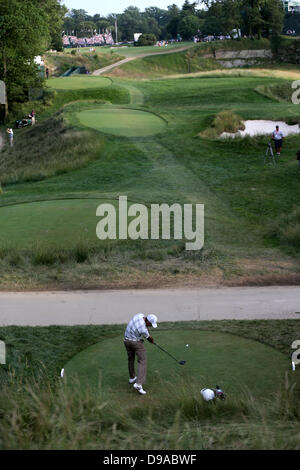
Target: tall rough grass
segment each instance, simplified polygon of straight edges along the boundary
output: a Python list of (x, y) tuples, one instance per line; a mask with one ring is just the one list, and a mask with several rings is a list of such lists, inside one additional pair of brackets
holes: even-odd
[(64, 121), (63, 113), (59, 112), (54, 116), (38, 125), (33, 128), (23, 129), (17, 134), (13, 148), (5, 146), (0, 155), (0, 176), (2, 184), (39, 180), (82, 167), (95, 158), (101, 153), (104, 145), (104, 139), (92, 130), (78, 130), (67, 126)]
[(196, 385), (180, 384), (175, 387), (167, 384), (171, 392), (167, 402), (134, 396), (130, 405), (124, 406), (121, 400), (112, 400), (103, 392), (100, 381), (96, 390), (87, 386), (84, 391), (76, 383), (71, 386), (63, 379), (58, 379), (55, 384), (48, 382), (42, 386), (36, 381), (21, 383), (14, 381), (4, 386), (1, 391), (0, 416), (0, 449), (143, 449), (240, 449), (300, 449), (299, 438), (300, 434), (298, 425), (300, 416), (298, 404), (299, 395), (293, 382), (286, 376), (284, 383), (266, 399), (260, 400), (249, 392), (236, 397), (230, 397), (224, 402), (204, 402)]
[[(290, 103), (292, 102), (292, 95), (294, 91), (291, 85), (290, 81), (279, 84), (259, 85), (256, 89), (257, 92), (275, 101)], [(291, 124), (295, 124), (299, 122), (299, 121), (296, 117)]]
[(277, 239), (280, 243), (300, 249), (300, 208), (296, 207), (291, 212), (285, 213), (280, 216), (276, 219), (270, 223), (265, 234), (269, 237)]
[(205, 138), (213, 139), (218, 137), (224, 132), (236, 133), (239, 130), (244, 130), (245, 127), (243, 123), (242, 118), (230, 110), (226, 110), (218, 113), (214, 118), (210, 127), (197, 135)]

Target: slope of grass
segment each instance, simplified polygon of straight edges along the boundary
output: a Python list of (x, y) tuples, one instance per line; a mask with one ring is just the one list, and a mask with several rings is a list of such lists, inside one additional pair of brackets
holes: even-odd
[(107, 75), (113, 77), (136, 78), (155, 78), (175, 74), (181, 74), (185, 73), (209, 70), (214, 70), (220, 68), (220, 66), (214, 58), (205, 58), (195, 53), (195, 49), (193, 48), (188, 52), (184, 51), (176, 53), (149, 56), (131, 61), (116, 68), (110, 71)]
[[(145, 78), (150, 79), (177, 74), (183, 74), (207, 71), (213, 71), (218, 69), (222, 69), (222, 67), (215, 58), (216, 51), (239, 51), (247, 49), (270, 49), (270, 42), (265, 39), (251, 41), (247, 39), (243, 39), (239, 41), (232, 40), (216, 41), (209, 43), (200, 43), (191, 47), (187, 50), (174, 53), (144, 57), (127, 63), (109, 72), (108, 75), (112, 77), (137, 78)], [(270, 61), (262, 61), (262, 63), (266, 63)]]
[(294, 93), (295, 89), (292, 88), (292, 83), (294, 82), (285, 82), (285, 83), (278, 85), (270, 85), (258, 86), (257, 89), (258, 92), (271, 99), (281, 102), (287, 102), (291, 103), (292, 99), (292, 94)]
[[(64, 83), (65, 89), (53, 90), (49, 101), (38, 103), (38, 109), (34, 107), (37, 114), (37, 125), (14, 131), (14, 147), (10, 148), (8, 144), (0, 149), (0, 183), (8, 183), (26, 181), (35, 181), (82, 167), (99, 156), (104, 144), (104, 138), (91, 129), (86, 128), (82, 129), (76, 128), (70, 122), (66, 120), (67, 112), (63, 107), (70, 103), (87, 100), (84, 106), (89, 107), (89, 101), (97, 105), (109, 102), (114, 103), (125, 104), (129, 102), (129, 94), (126, 89), (111, 85), (110, 80), (96, 77), (98, 86), (87, 88), (79, 88), (73, 85), (78, 79), (74, 78), (70, 79), (53, 79), (51, 83), (55, 88), (55, 80), (57, 80), (60, 88), (60, 80), (68, 80)], [(33, 106), (32, 103), (26, 103), (23, 107), (23, 114), (26, 115)], [(85, 86), (84, 78), (93, 81), (93, 77), (79, 77), (80, 86)]]
[[(98, 51), (95, 53), (78, 53), (78, 52), (74, 55), (68, 51), (56, 53), (47, 53), (44, 58), (46, 66), (49, 68), (50, 76), (59, 76), (61, 75), (73, 66), (80, 67), (84, 66), (90, 72), (106, 66), (116, 62), (122, 59), (122, 56), (120, 56), (116, 53), (111, 54), (103, 53), (102, 50)], [(86, 51), (89, 51), (88, 47)]]
[(17, 183), (21, 181), (34, 181), (43, 179), (82, 167), (99, 156), (103, 150), (104, 143), (103, 138), (91, 129), (81, 130), (75, 129), (67, 125), (64, 121), (63, 112), (59, 112), (50, 118), (31, 128), (23, 129), (16, 133), (14, 148), (6, 147), (0, 153), (0, 166), (1, 180), (2, 184), (9, 183)]
[[(290, 235), (287, 242), (266, 235), (270, 221), (294, 210), (298, 203), (299, 185), (295, 152), (298, 146), (297, 136), (286, 138), (282, 157), (274, 168), (264, 164), (264, 157), (269, 137), (248, 138), (225, 142), (215, 139), (203, 139), (194, 137), (210, 126), (215, 115), (227, 109), (244, 119), (262, 119), (291, 120), (297, 118), (297, 107), (287, 102), (278, 102), (257, 92), (257, 86), (276, 85), (287, 83), (277, 78), (224, 76), (219, 78), (189, 78), (136, 82), (116, 79), (114, 85), (102, 89), (57, 91), (56, 102), (43, 113), (42, 119), (59, 105), (82, 97), (93, 100), (98, 94), (100, 102), (110, 92), (115, 105), (109, 105), (109, 110), (120, 108), (118, 101), (133, 100), (125, 107), (154, 112), (168, 121), (167, 132), (147, 137), (114, 136), (95, 131), (91, 144), (93, 149), (97, 143), (105, 142), (97, 157), (78, 169), (34, 183), (2, 184), (1, 205), (21, 202), (72, 198), (72, 212), (76, 214), (77, 200), (88, 198), (115, 200), (120, 194), (127, 195), (129, 200), (145, 203), (205, 203), (205, 244), (203, 252), (187, 253), (182, 240), (128, 240), (112, 245), (110, 241), (106, 242), (107, 249), (99, 245), (99, 251), (91, 245), (89, 237), (80, 240), (89, 256), (82, 263), (76, 263), (74, 255), (57, 257), (48, 269), (42, 264), (36, 267), (33, 253), (21, 253), (19, 258), (5, 251), (0, 261), (2, 273), (1, 282), (4, 289), (10, 284), (17, 288), (46, 286), (77, 287), (152, 285), (186, 285), (190, 283), (258, 284), (299, 283), (298, 249)], [(77, 115), (95, 107), (95, 102), (77, 101), (63, 107), (68, 124), (79, 132), (86, 132)], [(81, 223), (95, 234), (96, 221), (83, 214)], [(16, 135), (15, 150), (19, 134), (24, 139), (37, 132), (40, 125)], [(10, 172), (13, 168), (11, 157), (2, 162)], [(44, 245), (42, 249), (46, 260), (51, 248)], [(64, 247), (62, 238), (60, 250), (69, 249), (69, 241)], [(7, 148), (1, 156), (12, 155)], [(54, 224), (49, 229), (54, 234), (56, 229)], [(3, 234), (8, 223), (3, 221)], [(20, 166), (23, 157), (20, 153)]]

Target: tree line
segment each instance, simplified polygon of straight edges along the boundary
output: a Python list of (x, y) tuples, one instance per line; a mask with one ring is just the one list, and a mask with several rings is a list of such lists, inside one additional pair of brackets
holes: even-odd
[(42, 54), (50, 48), (63, 50), (62, 39), (63, 34), (77, 35), (77, 37), (88, 37), (100, 32), (112, 32), (115, 39), (115, 27), (118, 26), (118, 41), (133, 40), (134, 33), (154, 34), (157, 39), (181, 38), (188, 41), (196, 35), (222, 35), (255, 37), (279, 35), (283, 29), (284, 10), (282, 0), (198, 0), (198, 3), (186, 0), (181, 8), (174, 4), (165, 9), (150, 6), (142, 13), (137, 7), (129, 6), (123, 13), (104, 16), (98, 14), (91, 16), (84, 10), (69, 10), (58, 0), (0, 0), (0, 80), (4, 81), (7, 89), (7, 102), (5, 106), (5, 117), (8, 113), (10, 103), (27, 101), (29, 88), (41, 85), (42, 79), (38, 73), (38, 68), (34, 62), (34, 57)]
[(146, 8), (143, 13), (137, 7), (129, 6), (123, 13), (104, 16), (97, 14), (92, 16), (82, 9), (72, 9), (66, 15), (63, 25), (64, 33), (81, 37), (90, 37), (96, 33), (112, 32), (115, 38), (116, 32), (115, 27), (117, 26), (118, 41), (132, 41), (134, 33), (154, 34), (157, 39), (167, 39), (180, 37), (184, 40), (190, 40), (196, 35), (220, 35), (258, 37), (280, 34), (283, 30), (284, 10), (282, 0), (200, 0), (193, 2), (185, 1), (181, 9), (175, 4), (168, 6), (166, 10), (153, 6)]
[(38, 85), (41, 80), (38, 73), (38, 68), (34, 61), (35, 56), (41, 55), (49, 48), (61, 43), (61, 37), (62, 25), (67, 9), (57, 0), (1, 0), (0, 5), (0, 79), (6, 84), (7, 98), (4, 114), (6, 119), (9, 106), (12, 102), (22, 102), (27, 100), (29, 88)]

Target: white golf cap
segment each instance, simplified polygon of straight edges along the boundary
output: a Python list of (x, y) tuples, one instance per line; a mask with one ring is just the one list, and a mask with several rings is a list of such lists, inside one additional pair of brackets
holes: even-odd
[(148, 314), (150, 315), (146, 315), (148, 316), (146, 317), (149, 322), (151, 323), (153, 328), (156, 328), (157, 326), (157, 320), (158, 320), (156, 316), (152, 314)]

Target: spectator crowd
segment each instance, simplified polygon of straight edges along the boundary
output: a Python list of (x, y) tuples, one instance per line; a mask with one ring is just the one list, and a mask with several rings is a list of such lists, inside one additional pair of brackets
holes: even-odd
[(113, 45), (114, 43), (111, 33), (106, 33), (108, 34), (96, 34), (91, 37), (89, 37), (77, 38), (76, 36), (72, 36), (68, 35), (63, 36), (63, 43), (64, 47), (82, 47), (97, 46), (109, 44), (107, 45)]

